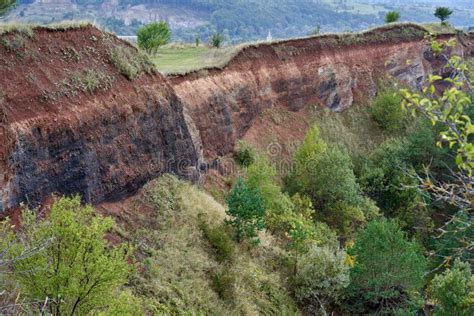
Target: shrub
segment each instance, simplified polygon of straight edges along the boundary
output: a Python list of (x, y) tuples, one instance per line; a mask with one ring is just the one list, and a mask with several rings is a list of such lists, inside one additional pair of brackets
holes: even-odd
[(298, 263), (297, 273), (293, 283), (295, 296), (300, 305), (305, 306), (308, 312), (315, 315), (326, 314), (326, 311), (331, 304), (337, 302), (341, 295), (343, 289), (349, 285), (349, 267), (345, 265), (346, 256), (345, 252), (340, 250), (333, 250), (327, 247), (319, 247), (313, 246), (307, 253), (302, 255)]
[(235, 251), (235, 247), (233, 242), (226, 231), (226, 227), (222, 225), (211, 227), (205, 222), (201, 222), (201, 228), (205, 236), (210, 243), (216, 254), (216, 257), (219, 262), (232, 261)]
[(426, 261), (422, 254), (421, 250), (417, 244), (408, 240), (394, 221), (373, 221), (369, 223), (366, 229), (358, 233), (353, 247), (348, 250), (349, 254), (355, 258), (355, 264), (350, 272), (351, 283), (348, 288), (349, 308), (353, 313), (362, 314), (375, 312), (382, 313), (393, 313), (397, 310), (412, 306), (414, 295), (424, 286), (424, 274), (426, 267)]
[(210, 45), (215, 48), (220, 48), (222, 45), (224, 41), (224, 36), (220, 33), (216, 33), (212, 35), (210, 39)]
[(221, 299), (230, 301), (234, 297), (235, 287), (236, 278), (233, 272), (226, 269), (222, 271), (215, 272), (211, 274), (212, 286), (214, 290), (218, 295)]
[(163, 21), (159, 22), (153, 22), (147, 25), (140, 28), (137, 33), (137, 41), (138, 45), (141, 49), (145, 50), (150, 53), (157, 50), (161, 46), (166, 44), (170, 41), (171, 37), (171, 32), (167, 23)]
[(256, 154), (255, 149), (249, 144), (245, 142), (241, 141), (240, 141), (234, 154), (234, 158), (239, 165), (245, 167), (247, 167), (254, 163), (256, 158)]
[(466, 316), (474, 314), (474, 279), (471, 273), (471, 268), (469, 264), (456, 260), (452, 269), (448, 269), (442, 274), (436, 275), (432, 281), (428, 290), (430, 294), (430, 298), (434, 300), (435, 303), (434, 316), (444, 316), (453, 315)]
[(400, 18), (400, 13), (397, 11), (389, 11), (385, 16), (385, 23), (392, 23), (397, 22)]
[(371, 106), (371, 114), (373, 119), (381, 128), (386, 130), (390, 132), (396, 132), (400, 131), (404, 128), (405, 124), (406, 115), (401, 106), (402, 99), (400, 95), (390, 90), (386, 90), (378, 94), (374, 100)]
[(109, 301), (114, 298), (114, 293), (126, 282), (131, 271), (131, 267), (127, 261), (131, 250), (124, 245), (110, 247), (105, 239), (105, 235), (113, 226), (112, 218), (105, 218), (99, 215), (95, 215), (92, 206), (81, 206), (79, 197), (73, 198), (61, 198), (53, 204), (48, 218), (37, 223), (33, 213), (26, 212), (22, 222), (22, 230), (20, 234), (20, 242), (16, 246), (16, 250), (19, 255), (26, 249), (44, 249), (21, 260), (15, 261), (13, 265), (14, 277), (20, 284), (22, 293), (31, 299), (43, 301), (49, 297), (48, 307), (51, 314), (88, 314), (106, 307)]
[(265, 210), (264, 201), (259, 191), (255, 189), (251, 190), (241, 178), (238, 179), (227, 200), (228, 209), (227, 214), (232, 218), (226, 222), (233, 226), (236, 236), (237, 241), (240, 242), (245, 238), (251, 239), (254, 242), (259, 242), (257, 235), (257, 231), (262, 230), (265, 225)]
[(446, 7), (438, 7), (435, 9), (434, 16), (441, 20), (442, 23), (446, 23), (444, 22), (448, 19), (453, 12), (450, 8)]

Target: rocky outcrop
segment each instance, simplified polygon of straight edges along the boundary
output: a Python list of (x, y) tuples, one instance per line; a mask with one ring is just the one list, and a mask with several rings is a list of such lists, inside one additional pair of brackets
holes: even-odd
[[(417, 89), (421, 88), (428, 74), (439, 71), (445, 63), (433, 57), (429, 44), (424, 38), (426, 30), (419, 26), (409, 24), (376, 29), (362, 34), (328, 35), (248, 46), (241, 51), (223, 68), (203, 70), (183, 75), (172, 76), (170, 79), (178, 96), (184, 101), (199, 132), (205, 157), (209, 160), (229, 153), (233, 150), (235, 142), (242, 137), (264, 109), (281, 106), (291, 111), (298, 111), (309, 104), (327, 107), (334, 111), (342, 111), (356, 102), (366, 102), (368, 97), (376, 95), (379, 79), (398, 81)], [(447, 35), (442, 38), (448, 38), (455, 35)]]
[(171, 172), (186, 178), (193, 178), (199, 159), (184, 117), (182, 103), (164, 78), (153, 70), (134, 48), (110, 35), (88, 26), (67, 30), (34, 29), (10, 32), (0, 37), (0, 140), (0, 211), (25, 203), (35, 207), (51, 193), (68, 194), (82, 194), (84, 201), (93, 202), (118, 199), (132, 193), (147, 181), (165, 172)]

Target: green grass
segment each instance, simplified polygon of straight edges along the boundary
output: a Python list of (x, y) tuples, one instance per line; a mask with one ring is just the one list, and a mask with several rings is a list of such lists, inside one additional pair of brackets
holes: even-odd
[(429, 32), (434, 34), (435, 35), (452, 34), (456, 34), (456, 29), (448, 23), (444, 24), (438, 23), (426, 23), (428, 24), (423, 24), (423, 28), (424, 26)]
[[(298, 314), (293, 301), (284, 286), (284, 280), (275, 268), (279, 263), (277, 254), (281, 250), (272, 237), (263, 233), (261, 246), (251, 250), (244, 245), (237, 244), (229, 236), (224, 226), (225, 208), (195, 186), (178, 180), (172, 176), (166, 175), (149, 183), (144, 187), (142, 196), (138, 196), (129, 212), (133, 216), (129, 219), (137, 229), (122, 229), (124, 236), (133, 244), (139, 259), (138, 272), (130, 284), (134, 293), (142, 299), (149, 314), (162, 315), (270, 315), (278, 314), (293, 315)], [(150, 209), (152, 213), (140, 214), (141, 209)]]
[(234, 46), (217, 49), (205, 46), (183, 45), (170, 44), (158, 49), (157, 53), (151, 57), (157, 68), (161, 72), (165, 74), (179, 74), (206, 68), (218, 67), (220, 65), (227, 63), (227, 61), (233, 57), (235, 53), (239, 50), (239, 46)]
[[(285, 56), (287, 50), (292, 57), (294, 48), (291, 43), (307, 38), (315, 38), (319, 39), (321, 47), (326, 48), (339, 48), (349, 45), (367, 45), (375, 43), (381, 43), (389, 41), (395, 42), (405, 40), (423, 39), (426, 29), (419, 25), (411, 23), (393, 23), (364, 31), (359, 33), (343, 33), (325, 34), (287, 40), (279, 40), (271, 42), (258, 42), (242, 44), (237, 46), (232, 46), (219, 49), (202, 46), (196, 47), (192, 45), (178, 44), (173, 44), (167, 45), (159, 49), (155, 55), (151, 57), (158, 70), (165, 74), (183, 74), (204, 69), (215, 68), (223, 68), (236, 56), (244, 50), (248, 50), (270, 44), (278, 55)], [(255, 58), (261, 58), (255, 53)]]
[(62, 31), (72, 29), (77, 29), (93, 25), (87, 21), (65, 21), (59, 23), (43, 25), (23, 23), (0, 23), (0, 35), (11, 33), (21, 33), (26, 35), (29, 37), (33, 37), (33, 31), (37, 28), (44, 28), (52, 30), (57, 30)]

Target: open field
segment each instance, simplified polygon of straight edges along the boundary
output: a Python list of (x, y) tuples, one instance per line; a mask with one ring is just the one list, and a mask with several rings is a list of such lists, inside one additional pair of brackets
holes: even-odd
[(188, 72), (205, 68), (213, 67), (225, 63), (239, 50), (240, 46), (231, 46), (217, 49), (206, 46), (201, 46), (197, 47), (189, 44), (170, 44), (159, 49), (151, 58), (159, 71), (165, 74), (187, 73)]

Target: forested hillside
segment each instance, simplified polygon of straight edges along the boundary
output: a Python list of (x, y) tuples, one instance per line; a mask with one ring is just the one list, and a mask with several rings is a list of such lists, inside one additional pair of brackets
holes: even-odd
[[(269, 33), (275, 38), (287, 38), (306, 35), (316, 29), (322, 32), (345, 31), (356, 31), (383, 23), (385, 13), (390, 10), (400, 10), (402, 21), (427, 22), (435, 22), (433, 3), (422, 1), (385, 1), (353, 0), (279, 0), (269, 1), (247, 0), (234, 1), (214, 0), (67, 0), (58, 1), (19, 0), (16, 7), (2, 20), (29, 22), (48, 23), (74, 19), (87, 19), (120, 35), (134, 35), (139, 26), (157, 20), (167, 20), (171, 26), (175, 40), (193, 41), (197, 36), (205, 40), (216, 31), (225, 34), (227, 42), (238, 42), (265, 39)], [(474, 22), (474, 9), (468, 2), (460, 2), (453, 7), (454, 11), (451, 21), (455, 26), (467, 27)]]

